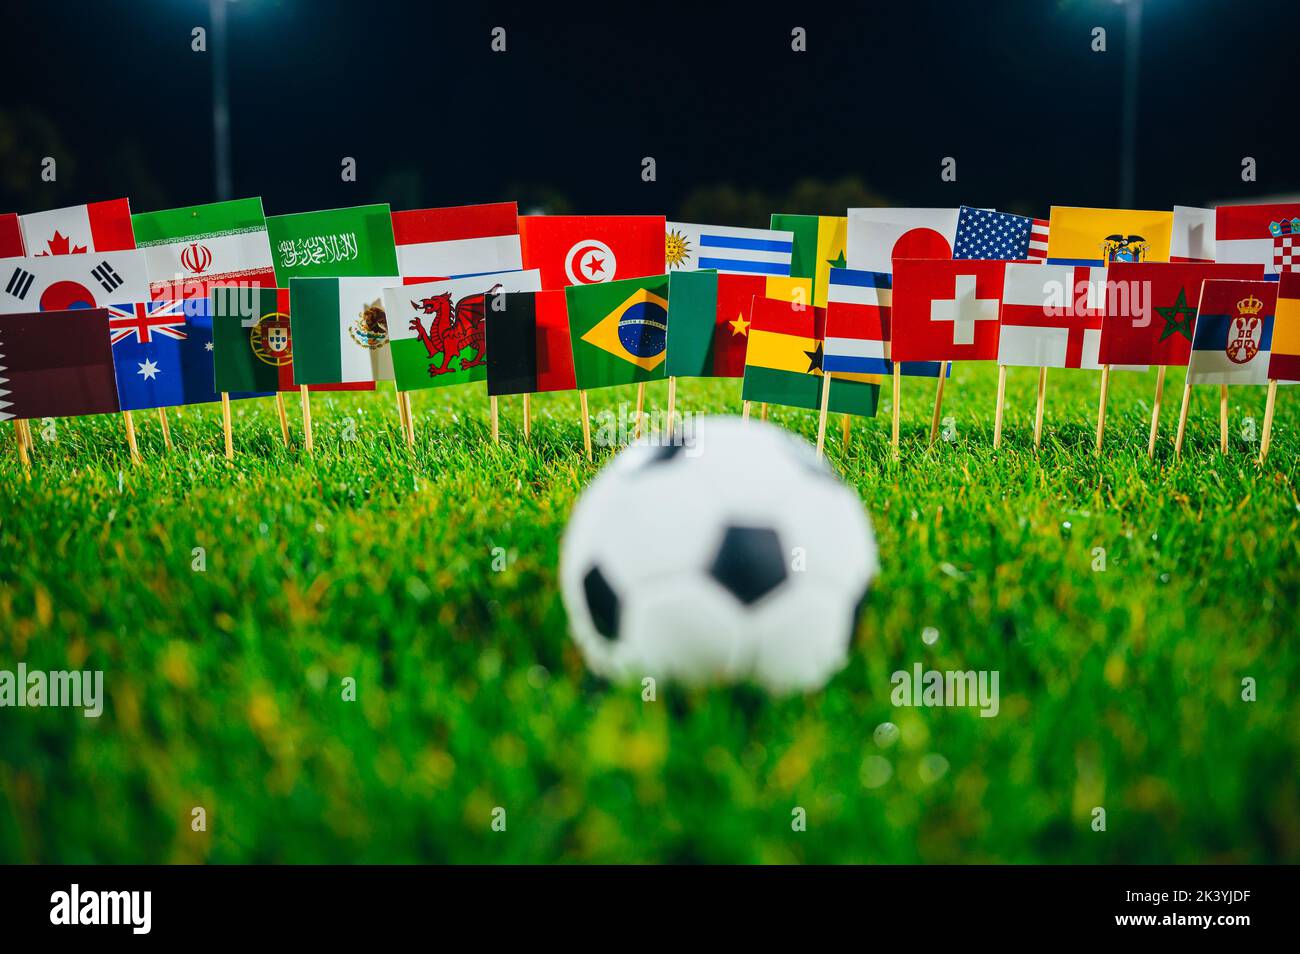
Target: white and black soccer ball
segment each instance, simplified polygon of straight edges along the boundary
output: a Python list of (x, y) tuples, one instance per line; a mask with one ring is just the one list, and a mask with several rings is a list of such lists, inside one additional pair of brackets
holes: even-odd
[(593, 672), (615, 681), (638, 681), (646, 677), (695, 684), (753, 681), (775, 692), (818, 689), (845, 664), (857, 617), (879, 565), (873, 533), (858, 496), (835, 476), (805, 441), (773, 425), (729, 416), (694, 419), (681, 446), (635, 444), (622, 451), (598, 476), (576, 504), (562, 544), (561, 584), (574, 638)]

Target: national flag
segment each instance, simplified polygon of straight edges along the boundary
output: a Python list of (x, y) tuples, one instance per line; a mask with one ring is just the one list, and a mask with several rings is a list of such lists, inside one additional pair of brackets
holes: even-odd
[(615, 216), (554, 216), (540, 215), (519, 217), (524, 268), (540, 270), (543, 289), (555, 288), (661, 275), (665, 273), (665, 217), (649, 215)]
[(966, 260), (995, 260), (1012, 261), (1029, 259), (1034, 233), (1035, 219), (993, 210), (960, 206), (952, 258)]
[(1047, 258), (1049, 263), (1082, 266), (1100, 266), (1113, 262), (1165, 262), (1169, 260), (1173, 219), (1173, 212), (1052, 206), (1050, 214), (1050, 229)]
[(19, 217), (27, 255), (36, 256), (113, 252), (135, 249), (129, 201), (125, 198), (23, 215)]
[(1173, 210), (1173, 222), (1169, 261), (1173, 263), (1211, 263), (1215, 261), (1216, 250), (1215, 231), (1215, 210), (1174, 205)]
[(150, 299), (148, 275), (143, 253), (136, 251), (35, 256), (7, 259), (0, 263), (0, 313), (23, 313), (37, 311), (58, 311), (82, 308), (97, 308), (116, 301), (144, 301)]
[(21, 257), (25, 256), (25, 250), (19, 218), (16, 213), (0, 214), (0, 258)]
[[(832, 371), (853, 370), (838, 365), (841, 360), (868, 358), (870, 369), (861, 373), (893, 374), (893, 363), (889, 360), (892, 323), (892, 275), (883, 273), (834, 268), (829, 270), (829, 303), (827, 307), (827, 365)], [(904, 376), (937, 377), (944, 366), (943, 362), (921, 361), (901, 363), (900, 374)], [(858, 344), (832, 345), (832, 337), (852, 339)], [(952, 374), (950, 365), (946, 374)], [(882, 363), (874, 361), (878, 356)]]
[(561, 288), (543, 291), (507, 293), (499, 296), (504, 306), (499, 310), (489, 308), (487, 318), (487, 383), (489, 395), (497, 395), (572, 390), (576, 385), (565, 291)]
[(1300, 274), (1286, 273), (1281, 276), (1275, 313), (1268, 374), (1268, 379), (1292, 382), (1300, 381)]
[[(790, 275), (812, 281), (812, 302), (815, 307), (826, 307), (829, 272), (832, 267), (846, 267), (848, 216), (824, 216), (776, 213), (771, 216), (772, 229), (790, 231), (793, 236), (793, 253)], [(769, 287), (767, 297), (787, 297)]]
[(290, 280), (290, 289), (294, 379), (299, 384), (340, 384), (394, 380), (394, 374), (383, 290), (403, 284), (400, 277), (393, 277), (295, 278)]
[(542, 287), (538, 270), (530, 269), (422, 283), (385, 289), (384, 299), (396, 386), (401, 390), (413, 390), (484, 381), (487, 373), (485, 317), (488, 309), (505, 307), (504, 293), (539, 291)]
[(1194, 324), (1201, 286), (1206, 279), (1262, 279), (1262, 266), (1218, 263), (1138, 263), (1116, 262), (1108, 267), (1098, 359), (1102, 364), (1133, 364), (1165, 366), (1186, 366), (1192, 345)]
[(900, 259), (895, 263), (891, 336), (892, 359), (905, 361), (996, 360), (998, 351), (999, 310), (1006, 263), (1000, 261)]
[(586, 389), (664, 379), (668, 321), (669, 276), (667, 274), (598, 284), (570, 286), (566, 291), (577, 388)]
[[(767, 298), (755, 298), (751, 310), (751, 326), (742, 393), (743, 400), (812, 409), (820, 408), (824, 370), (826, 310), (792, 302)], [(844, 376), (834, 372), (830, 386), (829, 407), (830, 412), (875, 416), (880, 387), (856, 375)]]
[(272, 216), (265, 218), (277, 283), (281, 287), (286, 287), (291, 278), (314, 277), (385, 276), (399, 274), (390, 208), (386, 203), (338, 209)]
[(1188, 369), (1188, 381), (1192, 384), (1264, 384), (1268, 381), (1274, 315), (1278, 294), (1278, 283), (1264, 280), (1256, 281), (1207, 280), (1202, 287)]
[(1050, 241), (1050, 224), (1049, 220), (1034, 218), (1032, 222), (1031, 234), (1027, 257), (1031, 261), (1041, 262), (1046, 260)]
[(775, 229), (759, 229), (666, 222), (665, 260), (669, 271), (705, 269), (724, 273), (790, 276), (793, 251), (793, 236), (791, 232)]
[(120, 410), (105, 308), (0, 314), (0, 420), (74, 416), (112, 412)]
[(523, 268), (516, 202), (498, 203), (392, 212), (392, 223), (399, 272), (404, 278), (424, 281), (516, 270)]
[(1262, 264), (1267, 277), (1290, 271), (1300, 271), (1300, 203), (1221, 206), (1215, 210), (1215, 258), (1220, 262)]
[(144, 253), (151, 285), (151, 297), (173, 299), (206, 298), (210, 289), (216, 286), (242, 284), (250, 286), (275, 287), (276, 281), (261, 197), (254, 197), (133, 215), (132, 221), (137, 247)]
[(755, 296), (763, 297), (767, 280), (762, 276), (723, 274), (710, 270), (671, 272), (669, 279), (669, 314), (665, 374), (669, 376), (698, 377), (743, 377), (749, 328), (749, 310)]
[(847, 267), (854, 270), (893, 273), (895, 259), (952, 259), (960, 209), (956, 208), (862, 208), (849, 210), (847, 230)]

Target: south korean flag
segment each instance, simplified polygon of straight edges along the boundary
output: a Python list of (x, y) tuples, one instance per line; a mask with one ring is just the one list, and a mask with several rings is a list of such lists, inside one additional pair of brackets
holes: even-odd
[(120, 301), (150, 301), (148, 276), (144, 254), (139, 251), (113, 252), (0, 259), (0, 314), (6, 314), (102, 307)]

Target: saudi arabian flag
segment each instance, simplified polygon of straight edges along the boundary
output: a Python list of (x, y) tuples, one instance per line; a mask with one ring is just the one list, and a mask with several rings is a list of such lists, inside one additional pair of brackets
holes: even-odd
[(390, 208), (386, 203), (341, 209), (274, 216), (266, 219), (276, 277), (280, 287), (286, 287), (291, 278), (321, 277), (380, 276), (399, 274)]
[(576, 382), (579, 390), (664, 379), (668, 323), (668, 274), (592, 284), (571, 286), (566, 289)]
[[(812, 280), (814, 307), (827, 307), (829, 271), (833, 267), (846, 268), (847, 217), (782, 214), (772, 214), (770, 228), (794, 233), (794, 250), (790, 275)], [(770, 292), (768, 297), (784, 297)]]
[(375, 278), (295, 278), (290, 281), (291, 319), (295, 382), (299, 384), (335, 384), (394, 380), (394, 373), (383, 295), (385, 288), (401, 286), (401, 278), (394, 276)]
[(144, 253), (152, 297), (174, 299), (205, 297), (210, 288), (225, 284), (238, 284), (274, 287), (275, 279), (261, 198), (248, 198), (132, 215), (131, 220), (137, 248)]

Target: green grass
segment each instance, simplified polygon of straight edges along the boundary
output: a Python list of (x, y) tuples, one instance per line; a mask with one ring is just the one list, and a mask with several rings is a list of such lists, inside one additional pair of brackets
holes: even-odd
[[(0, 709), (0, 862), (651, 862), (1300, 862), (1300, 711), (1297, 657), (1300, 394), (1281, 392), (1270, 460), (1261, 470), (1241, 428), (1247, 414), (1262, 422), (1264, 389), (1233, 388), (1230, 454), (1218, 454), (1217, 388), (1195, 391), (1185, 456), (1175, 463), (1167, 438), (1149, 463), (1145, 443), (1154, 374), (1113, 376), (1105, 456), (1092, 456), (1098, 374), (1052, 372), (1042, 451), (1030, 448), (1035, 371), (1011, 370), (1004, 448), (991, 450), (995, 369), (958, 367), (944, 398), (957, 440), (925, 448), (934, 382), (906, 381), (901, 463), (889, 460), (888, 388), (877, 420), (856, 422), (847, 453), (833, 425), (828, 455), (861, 494), (878, 534), (884, 565), (849, 665), (819, 694), (774, 700), (752, 687), (686, 691), (662, 686), (656, 703), (590, 677), (569, 637), (555, 579), (560, 536), (574, 499), (608, 455), (583, 460), (575, 395), (537, 397), (532, 443), (520, 442), (518, 400), (503, 401), (502, 445), (491, 446), (482, 388), (416, 394), (418, 446), (411, 457), (399, 445), (392, 393), (314, 396), (316, 457), (301, 454), (296, 402), (290, 401), (294, 448), (282, 447), (271, 399), (236, 404), (234, 465), (223, 460), (217, 408), (172, 412), (175, 452), (162, 454), (155, 417), (138, 413), (144, 465), (128, 463), (119, 417), (59, 421), (24, 479), (7, 426), (0, 482), (0, 668), (104, 669), (108, 701), (98, 721), (66, 709)], [(892, 707), (890, 673), (920, 662), (928, 668), (1000, 670), (1002, 713)], [(680, 381), (678, 406), (687, 411), (738, 412), (739, 382)], [(772, 418), (811, 437), (816, 414), (773, 408)], [(1183, 375), (1170, 374), (1162, 434), (1172, 434)], [(633, 397), (629, 388), (591, 393), (592, 413)], [(902, 730), (893, 747), (877, 746), (872, 731), (887, 720)], [(207, 809), (207, 832), (191, 832), (192, 807)], [(1243, 677), (1257, 680), (1258, 701), (1241, 701)], [(508, 570), (492, 572), (493, 547), (509, 552)], [(494, 806), (507, 809), (505, 833), (490, 830)], [(1093, 807), (1107, 809), (1107, 831), (1091, 830)], [(345, 676), (357, 679), (358, 701), (341, 700)], [(794, 807), (807, 809), (807, 831), (791, 831)], [(194, 547), (206, 548), (206, 572), (192, 571)]]

